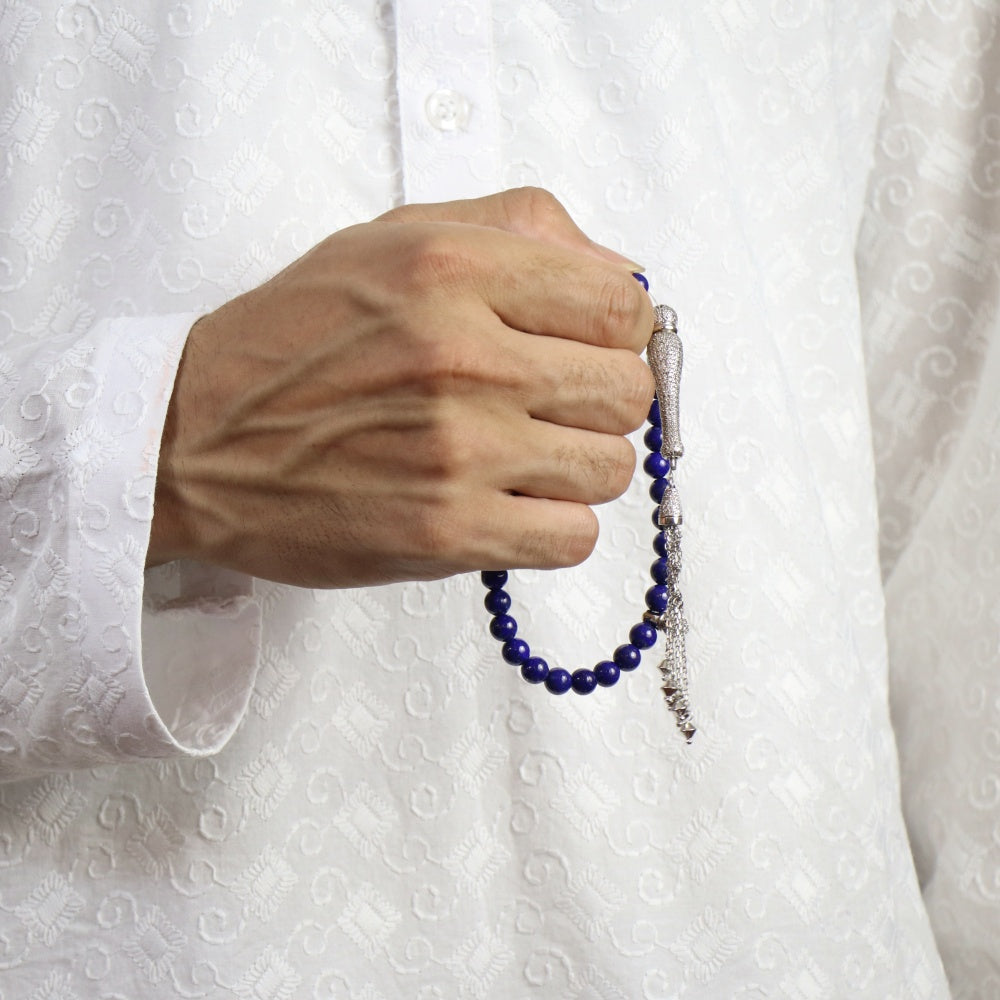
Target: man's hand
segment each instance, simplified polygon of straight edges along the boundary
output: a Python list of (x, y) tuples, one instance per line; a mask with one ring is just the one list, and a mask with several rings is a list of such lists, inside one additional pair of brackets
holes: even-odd
[(641, 425), (654, 390), (651, 375), (639, 357), (654, 325), (651, 304), (623, 258), (589, 241), (553, 197), (530, 188), (466, 202), (406, 207), (332, 235), (261, 287), (230, 302), (199, 321), (189, 336), (170, 406), (160, 455), (149, 565), (185, 556), (302, 586), (339, 587), (436, 578), (475, 569), (568, 566), (586, 559), (597, 540), (597, 520), (590, 508), (623, 493), (634, 471), (635, 451), (624, 435)]

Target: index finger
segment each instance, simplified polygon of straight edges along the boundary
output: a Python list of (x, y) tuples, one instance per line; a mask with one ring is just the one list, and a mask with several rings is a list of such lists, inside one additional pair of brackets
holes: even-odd
[(534, 334), (562, 337), (601, 347), (628, 349), (638, 354), (646, 348), (654, 326), (654, 312), (648, 294), (627, 268), (602, 262), (589, 255), (517, 235), (486, 229), (482, 234), (482, 266), (476, 269), (474, 280), (484, 300), (508, 327)]

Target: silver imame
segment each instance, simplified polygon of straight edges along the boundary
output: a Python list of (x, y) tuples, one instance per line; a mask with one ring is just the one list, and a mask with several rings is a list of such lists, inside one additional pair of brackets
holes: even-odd
[[(688, 628), (679, 582), (681, 566), (681, 527), (683, 515), (678, 491), (671, 480), (666, 486), (658, 513), (658, 522), (664, 533), (666, 544), (668, 603), (662, 614), (645, 616), (647, 620), (664, 633), (665, 655), (659, 666), (662, 680), (661, 690), (678, 728), (689, 743), (695, 733), (689, 702), (686, 639)], [(654, 331), (647, 349), (647, 357), (655, 380), (661, 420), (662, 440), (661, 454), (670, 461), (671, 478), (684, 451), (680, 434), (679, 395), (683, 356), (683, 347), (678, 333), (676, 312), (667, 306), (656, 306)]]

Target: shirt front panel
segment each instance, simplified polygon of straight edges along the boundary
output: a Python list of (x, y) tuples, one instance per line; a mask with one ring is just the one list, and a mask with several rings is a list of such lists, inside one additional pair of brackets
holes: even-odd
[[(218, 756), (56, 776), (4, 792), (13, 877), (2, 922), (18, 932), (17, 984), (23, 994), (142, 992), (148, 996), (549, 997), (945, 996), (899, 822), (894, 758), (885, 713), (880, 611), (851, 260), (853, 174), (840, 163), (845, 126), (870, 133), (872, 111), (851, 98), (881, 82), (885, 38), (869, 23), (864, 46), (846, 61), (829, 26), (854, 16), (821, 4), (709, 3), (697, 19), (679, 3), (573, 2), (374, 6), (217, 1), (173, 7), (105, 2), (43, 16), (22, 1), (8, 5), (7, 61), (54, 122), (9, 145), (5, 242), (16, 249), (33, 201), (69, 206), (22, 266), (12, 325), (26, 329), (59, 283), (96, 315), (204, 309), (258, 283), (332, 229), (369, 218), (407, 197), (473, 196), (499, 185), (534, 183), (554, 190), (589, 234), (644, 261), (657, 294), (678, 306), (689, 353), (684, 395), (687, 454), (679, 475), (687, 506), (685, 590), (699, 740), (685, 748), (662, 707), (653, 660), (611, 692), (558, 700), (522, 684), (487, 637), (474, 578), (329, 594), (265, 585), (262, 663), (242, 730)], [(600, 549), (584, 566), (557, 574), (519, 573), (511, 588), (531, 643), (571, 669), (608, 654), (642, 610), (650, 509), (640, 484), (603, 512)], [(184, 593), (169, 569), (155, 586)], [(53, 972), (52, 948), (71, 958)]]

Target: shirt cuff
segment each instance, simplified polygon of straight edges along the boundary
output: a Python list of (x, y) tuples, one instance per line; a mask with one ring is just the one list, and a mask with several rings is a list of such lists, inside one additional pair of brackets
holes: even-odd
[(227, 743), (246, 713), (257, 672), (260, 646), (261, 609), (254, 596), (253, 579), (243, 574), (181, 560), (147, 572), (141, 628), (142, 681), (153, 713), (151, 720), (174, 755), (202, 756), (215, 753)]
[[(145, 414), (119, 436), (118, 473), (91, 484), (89, 501), (102, 504), (120, 523), (103, 534), (115, 543), (111, 549), (82, 544), (79, 562), (82, 587), (94, 580), (122, 606), (126, 667), (116, 675), (123, 692), (105, 739), (113, 740), (112, 759), (210, 755), (225, 745), (246, 713), (257, 670), (260, 641), (261, 614), (250, 576), (186, 561), (143, 571), (150, 538), (157, 465), (163, 428), (184, 343), (199, 314), (180, 315), (111, 321), (111, 336), (100, 338), (105, 385), (119, 387), (119, 393), (105, 395), (105, 405), (120, 407), (138, 368), (141, 373)], [(94, 676), (103, 681), (107, 676), (107, 651), (95, 651), (91, 659), (98, 667)]]

